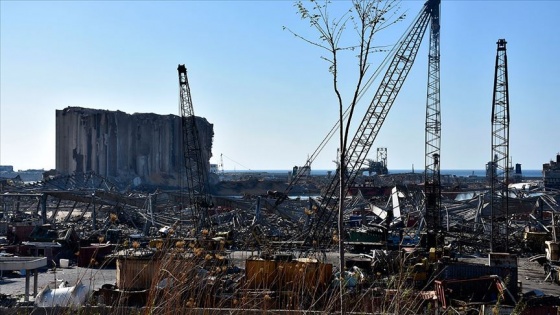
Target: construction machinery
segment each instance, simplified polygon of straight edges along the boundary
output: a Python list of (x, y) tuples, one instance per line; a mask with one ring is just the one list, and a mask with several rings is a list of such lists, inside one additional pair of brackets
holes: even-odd
[(497, 43), (497, 51), (495, 69), (492, 114), (491, 118), (492, 126), (492, 159), (490, 163), (491, 193), (491, 252), (508, 252), (508, 197), (509, 161), (509, 101), (507, 64), (506, 43), (505, 39), (499, 39)]
[[(339, 173), (340, 167), (322, 196), (322, 200), (306, 233), (305, 243), (322, 245), (327, 244), (332, 240), (331, 228), (335, 211), (335, 200), (346, 197), (347, 185), (351, 185), (355, 179), (381, 127), (413, 64), (426, 29), (431, 20), (432, 33), (430, 47), (430, 79), (428, 89), (429, 98), (427, 115), (430, 119), (429, 123), (431, 136), (426, 146), (430, 148), (431, 158), (425, 162), (430, 168), (430, 174), (435, 173), (439, 178), (439, 152), (439, 119), (439, 12), (440, 0), (428, 0), (402, 40), (398, 45), (392, 60), (348, 148), (346, 161), (341, 161), (345, 166), (346, 171), (344, 175), (346, 178), (343, 189), (340, 189), (340, 178)], [(435, 207), (430, 210), (430, 214), (438, 211)], [(435, 184), (439, 186), (439, 179)], [(342, 195), (336, 195), (340, 191)]]
[[(303, 232), (303, 247), (316, 251), (332, 242), (333, 234), (331, 229), (335, 213), (338, 213), (335, 202), (341, 198), (345, 198), (348, 190), (361, 170), (367, 155), (414, 62), (426, 30), (429, 23), (431, 28), (429, 62), (428, 95), (426, 110), (426, 186), (425, 193), (427, 206), (425, 216), (428, 229), (426, 245), (428, 249), (436, 246), (436, 240), (441, 240), (440, 215), (441, 200), (440, 171), (440, 137), (441, 125), (439, 88), (440, 68), (439, 46), (440, 26), (439, 22), (440, 0), (427, 0), (420, 12), (392, 52), (392, 59), (380, 84), (348, 148), (344, 163), (345, 173), (344, 187), (340, 190), (340, 160), (338, 164), (337, 172), (321, 195), (320, 201), (310, 205), (306, 212), (309, 217)], [(304, 171), (310, 167), (313, 161), (341, 125), (338, 121), (315, 151), (293, 176), (284, 193), (278, 195), (272, 211), (279, 212), (278, 206), (287, 199), (290, 191), (304, 175)], [(386, 149), (382, 148), (378, 155), (386, 156)], [(346, 117), (348, 109), (343, 115)]]
[(195, 117), (187, 75), (187, 71), (184, 64), (179, 64), (177, 69), (179, 78), (179, 98), (182, 126), (183, 147), (184, 161), (186, 174), (188, 202), (190, 212), (192, 216), (191, 220), (197, 232), (204, 228), (211, 228), (211, 223), (208, 213), (208, 209), (213, 205), (212, 200), (209, 194), (208, 179), (209, 167), (208, 163), (209, 159), (205, 152), (197, 126), (197, 122)]
[(426, 225), (426, 234), (425, 247), (428, 251), (432, 248), (437, 248), (441, 249), (443, 245), (441, 226), (441, 190), (440, 165), (441, 123), (440, 100), (440, 33), (439, 4), (434, 1), (427, 4), (431, 19), (430, 30), (430, 41), (428, 71), (427, 99), (426, 108), (425, 133), (425, 178), (424, 192), (426, 200), (425, 205), (426, 208), (424, 217)]

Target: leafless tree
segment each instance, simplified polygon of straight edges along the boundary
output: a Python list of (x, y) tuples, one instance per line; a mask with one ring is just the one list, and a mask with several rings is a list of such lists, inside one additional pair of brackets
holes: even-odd
[[(332, 76), (333, 89), (336, 95), (339, 107), (339, 158), (339, 193), (342, 197), (347, 185), (345, 177), (349, 129), (355, 109), (365, 85), (370, 65), (369, 60), (372, 54), (383, 49), (383, 47), (374, 45), (374, 40), (379, 32), (404, 19), (405, 15), (401, 13), (400, 0), (353, 0), (349, 2), (338, 2), (337, 5), (351, 3), (351, 8), (341, 12), (332, 12), (331, 1), (320, 1), (312, 0), (308, 2), (299, 1), (294, 4), (302, 19), (308, 21), (311, 27), (317, 31), (319, 36), (315, 39), (305, 37), (287, 27), (284, 28), (296, 37), (310, 44), (321, 48), (325, 53), (320, 57), (328, 63), (328, 69)], [(353, 53), (358, 60), (357, 67), (357, 80), (347, 110), (344, 105), (345, 101), (339, 84), (342, 54), (347, 52)], [(344, 284), (344, 232), (343, 217), (344, 209), (343, 198), (339, 198), (338, 221), (338, 235), (340, 262), (341, 312), (345, 312), (342, 301)]]

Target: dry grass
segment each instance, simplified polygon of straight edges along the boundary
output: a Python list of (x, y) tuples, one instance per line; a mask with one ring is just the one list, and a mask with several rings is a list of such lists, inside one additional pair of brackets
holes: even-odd
[[(140, 248), (138, 244), (133, 244), (129, 256), (119, 260), (129, 267), (123, 268), (117, 280), (117, 288), (111, 288), (110, 298), (100, 299), (117, 313), (126, 314), (125, 307), (138, 306), (141, 314), (200, 314), (221, 314), (226, 310), (230, 313), (269, 313), (274, 312), (299, 314), (311, 312), (326, 313), (339, 313), (341, 309), (339, 280), (333, 272), (333, 266), (311, 260), (280, 261), (253, 259), (246, 260), (245, 271), (234, 267), (220, 242), (193, 242), (179, 240), (156, 243), (153, 249)], [(356, 282), (347, 277), (343, 282), (352, 285), (344, 288), (344, 312), (355, 313), (404, 314), (420, 314), (430, 307), (418, 292), (413, 281), (413, 265), (404, 258), (395, 263), (396, 273), (381, 275), (354, 275)], [(153, 253), (148, 259), (134, 256), (143, 251)]]

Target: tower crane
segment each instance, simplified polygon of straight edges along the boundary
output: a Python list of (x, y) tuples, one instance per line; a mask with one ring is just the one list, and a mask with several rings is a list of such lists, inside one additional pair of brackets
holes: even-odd
[(184, 160), (186, 174), (188, 201), (193, 217), (194, 224), (197, 231), (211, 226), (208, 210), (212, 203), (208, 186), (209, 160), (203, 146), (197, 125), (193, 107), (187, 75), (187, 71), (184, 64), (179, 64), (177, 69), (179, 78), (179, 96), (181, 116)]
[(492, 124), (492, 159), (490, 163), (491, 169), (490, 173), (491, 181), (491, 238), (490, 242), (491, 246), (491, 252), (508, 252), (508, 201), (509, 157), (509, 104), (508, 81), (506, 43), (506, 39), (499, 39), (497, 43), (497, 49), (495, 69), (493, 99), (493, 103), (491, 120)]
[[(413, 64), (426, 29), (431, 19), (432, 23), (431, 28), (437, 27), (437, 31), (432, 31), (431, 46), (437, 47), (437, 52), (432, 59), (437, 62), (438, 75), (433, 77), (437, 82), (431, 81), (431, 86), (437, 86), (437, 91), (433, 89), (432, 93), (438, 93), (437, 97), (439, 109), (439, 12), (440, 0), (428, 0), (415, 20), (402, 41), (401, 41), (380, 85), (371, 102), (348, 148), (346, 164), (347, 174), (346, 185), (350, 185), (357, 175), (381, 127)], [(335, 212), (333, 202), (338, 191), (346, 193), (347, 189), (339, 190), (340, 182), (338, 174), (332, 179), (323, 196), (322, 201), (315, 215), (314, 222), (310, 226), (306, 234), (305, 244), (326, 244), (331, 237), (328, 232)], [(345, 199), (345, 194), (337, 197)]]

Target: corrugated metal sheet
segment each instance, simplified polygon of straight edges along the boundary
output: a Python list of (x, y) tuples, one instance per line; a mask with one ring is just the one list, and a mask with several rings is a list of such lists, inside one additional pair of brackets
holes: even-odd
[(249, 289), (271, 289), (276, 286), (276, 282), (278, 281), (277, 268), (277, 261), (259, 260), (247, 260), (245, 266), (246, 271), (247, 287)]
[(80, 247), (77, 261), (78, 267), (91, 268), (99, 267), (103, 262), (106, 256), (112, 253), (114, 246), (107, 244), (101, 244), (99, 245), (83, 247)]
[(157, 276), (160, 268), (160, 264), (159, 260), (149, 259), (131, 259), (119, 258), (117, 261), (117, 287), (122, 290), (142, 290), (150, 288), (154, 276)]
[(293, 290), (301, 288), (309, 289), (324, 288), (330, 283), (332, 275), (332, 264), (325, 264), (316, 262), (284, 261), (260, 260), (247, 260), (245, 265), (247, 284), (247, 289), (264, 289), (275, 290), (280, 288), (283, 290)]
[(450, 264), (444, 268), (437, 278), (439, 280), (449, 280), (472, 279), (485, 276), (496, 275), (500, 276), (507, 284), (507, 288), (513, 295), (517, 295), (518, 277), (517, 269), (497, 266), (491, 266), (476, 264)]

